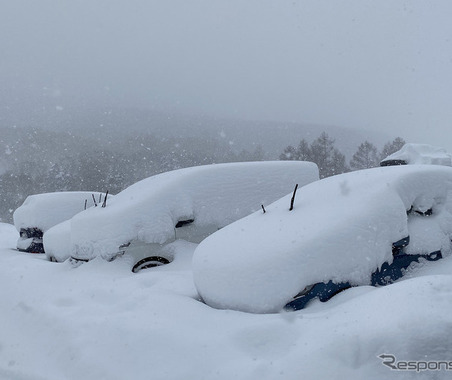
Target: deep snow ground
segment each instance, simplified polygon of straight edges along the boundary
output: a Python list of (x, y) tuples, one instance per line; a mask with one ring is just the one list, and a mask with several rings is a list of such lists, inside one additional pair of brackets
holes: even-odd
[(396, 355), (397, 360), (452, 360), (452, 256), (436, 262), (419, 264), (409, 272), (406, 278), (395, 284), (381, 288), (361, 287), (347, 290), (326, 303), (314, 303), (303, 311), (272, 314), (251, 314), (234, 311), (212, 309), (197, 300), (191, 272), (191, 257), (196, 245), (180, 241), (173, 243), (177, 258), (169, 265), (133, 274), (130, 270), (132, 263), (125, 257), (110, 263), (98, 258), (75, 269), (68, 263), (52, 263), (44, 260), (45, 256), (21, 253), (11, 249), (16, 243), (17, 233), (13, 226), (0, 223), (0, 379), (229, 379), (450, 379), (452, 371), (431, 371), (413, 372), (391, 371), (377, 356), (384, 353)]

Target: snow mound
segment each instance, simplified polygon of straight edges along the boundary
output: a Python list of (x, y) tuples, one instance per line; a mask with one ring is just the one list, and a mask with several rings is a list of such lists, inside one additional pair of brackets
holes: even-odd
[[(180, 222), (184, 222), (193, 230), (215, 231), (265, 206), (291, 191), (296, 182), (301, 186), (318, 180), (318, 168), (314, 163), (295, 161), (271, 161), (209, 165), (177, 170), (150, 177), (129, 187), (110, 200), (105, 208), (98, 207), (89, 209), (71, 219), (70, 250), (74, 258), (88, 260), (100, 256), (108, 260), (117, 254), (119, 247), (132, 241), (162, 244), (176, 240), (176, 225)], [(55, 252), (61, 249), (47, 242), (45, 246)]]
[(354, 285), (370, 284), (371, 274), (385, 262), (392, 262), (392, 244), (410, 235), (412, 242), (407, 253), (429, 253), (440, 249), (445, 256), (451, 252), (452, 220), (452, 168), (440, 166), (411, 165), (369, 169), (331, 177), (310, 184), (298, 190), (292, 212), (289, 208), (292, 195), (287, 196), (268, 206), (267, 213), (257, 212), (230, 225), (207, 238), (196, 249), (193, 260), (193, 268), (195, 284), (200, 295), (207, 304), (216, 308), (233, 309), (258, 313), (279, 311), (299, 292), (307, 286), (320, 282), (349, 282)]
[(194, 287), (190, 260), (197, 245), (179, 240), (166, 246), (174, 250), (175, 259), (171, 264), (133, 274), (124, 256), (111, 263), (96, 259), (74, 270), (68, 263), (56, 265), (44, 260), (42, 256), (24, 254), (9, 250), (18, 234), (13, 226), (0, 224), (0, 296), (2, 311), (0, 315), (1, 337), (0, 378), (19, 380), (59, 379), (108, 380), (129, 379), (139, 380), (158, 379), (213, 379), (217, 380), (248, 379), (270, 380), (283, 379), (450, 380), (450, 370), (401, 371), (388, 368), (379, 356), (383, 354), (394, 354), (398, 362), (419, 360), (421, 364), (433, 361), (450, 361), (452, 348), (452, 255), (438, 262), (425, 262), (411, 269), (409, 275), (397, 283), (379, 288), (364, 286), (352, 288), (341, 293), (326, 303), (314, 302), (305, 310), (272, 314), (252, 314), (212, 308), (196, 300), (197, 293)]
[(93, 194), (96, 202), (100, 199), (104, 199), (105, 194), (97, 192), (55, 192), (53, 193), (48, 193), (32, 195), (28, 196), (22, 205), (16, 209), (13, 215), (14, 225), (19, 232), (21, 228), (38, 228), (44, 232), (53, 226), (73, 217), (76, 214), (84, 210), (85, 206), (85, 199), (87, 203), (86, 207), (90, 207), (94, 205)]
[(18, 235), (16, 230), (14, 226), (10, 224), (4, 223), (0, 223), (0, 247), (14, 248), (16, 246), (16, 242), (18, 238)]
[(426, 144), (413, 144), (409, 143), (404, 145), (400, 150), (387, 157), (381, 161), (381, 166), (412, 164), (428, 164), (437, 165), (452, 166), (452, 155), (442, 148), (433, 146)]
[(47, 259), (51, 261), (63, 262), (70, 257), (70, 228), (71, 224), (70, 220), (65, 220), (65, 221), (54, 226), (47, 230), (44, 236), (43, 241), (44, 249)]

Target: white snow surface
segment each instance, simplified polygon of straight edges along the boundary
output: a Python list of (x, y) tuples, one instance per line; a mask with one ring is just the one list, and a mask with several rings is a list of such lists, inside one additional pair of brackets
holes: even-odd
[[(230, 225), (208, 237), (197, 248), (194, 257), (193, 268), (196, 287), (205, 302), (213, 307), (259, 313), (278, 312), (299, 292), (307, 286), (320, 282), (350, 282), (354, 285), (370, 284), (370, 275), (385, 262), (392, 262), (392, 244), (410, 235), (411, 241), (407, 253), (430, 253), (440, 249), (445, 256), (451, 253), (452, 221), (452, 168), (442, 166), (408, 165), (393, 167), (383, 167), (349, 173), (327, 178), (310, 184), (297, 191), (293, 210), (289, 211), (291, 194), (268, 206), (267, 213), (257, 212)], [(422, 216), (415, 212), (424, 212), (433, 208), (432, 216)], [(412, 208), (412, 212), (407, 217), (407, 211)]]
[(419, 144), (407, 143), (398, 151), (387, 157), (381, 161), (398, 160), (402, 160), (409, 164), (426, 164), (439, 165), (452, 166), (452, 155), (442, 148), (426, 144)]
[(52, 227), (45, 232), (43, 240), (44, 249), (46, 256), (49, 260), (55, 260), (59, 262), (62, 262), (69, 258), (71, 254), (70, 247), (70, 237), (71, 239), (70, 231), (71, 223), (70, 218)]
[[(302, 186), (308, 183), (318, 180), (318, 168), (314, 163), (295, 161), (270, 161), (208, 165), (177, 170), (157, 175), (140, 181), (121, 192), (108, 202), (105, 208), (92, 208), (71, 218), (70, 252), (73, 257), (81, 259), (91, 259), (98, 256), (109, 259), (117, 253), (120, 245), (133, 241), (162, 244), (175, 240), (175, 224), (182, 220), (194, 219), (193, 226), (201, 228), (212, 225), (221, 228), (261, 208), (261, 203), (265, 206), (291, 191), (296, 183)], [(51, 247), (56, 252), (60, 247)], [(45, 247), (50, 247), (47, 241)]]
[(93, 194), (97, 203), (100, 197), (103, 201), (105, 194), (97, 192), (55, 192), (53, 193), (48, 193), (32, 195), (28, 196), (22, 205), (14, 211), (13, 217), (15, 226), (18, 231), (22, 228), (36, 227), (45, 232), (53, 226), (71, 218), (76, 214), (84, 210), (85, 204), (85, 200), (87, 200), (87, 208), (95, 205), (92, 198)]
[(124, 380), (170, 379), (265, 380), (334, 379), (363, 380), (450, 379), (451, 371), (410, 371), (390, 370), (377, 355), (392, 354), (399, 361), (452, 361), (452, 255), (437, 262), (423, 262), (412, 267), (404, 280), (381, 288), (359, 287), (346, 290), (325, 303), (315, 302), (302, 311), (271, 314), (251, 314), (235, 311), (214, 309), (198, 301), (191, 270), (191, 259), (196, 245), (181, 241), (170, 243), (176, 253), (174, 261), (168, 265), (132, 274), (124, 256), (110, 263), (97, 258), (75, 269), (68, 263), (50, 263), (43, 255), (29, 254), (12, 250), (19, 235), (12, 225), (0, 224), (0, 378), (10, 380)]

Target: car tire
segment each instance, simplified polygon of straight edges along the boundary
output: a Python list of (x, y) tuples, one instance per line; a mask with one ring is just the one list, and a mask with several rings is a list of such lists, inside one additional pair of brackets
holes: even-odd
[(143, 269), (145, 269), (168, 264), (171, 262), (169, 260), (163, 257), (159, 256), (150, 256), (138, 261), (133, 267), (132, 270), (133, 273), (136, 273)]

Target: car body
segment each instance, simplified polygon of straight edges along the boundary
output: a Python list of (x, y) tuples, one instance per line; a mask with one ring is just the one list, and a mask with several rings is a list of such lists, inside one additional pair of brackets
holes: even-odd
[(434, 146), (427, 144), (421, 144), (407, 143), (398, 151), (385, 158), (380, 162), (380, 166), (385, 166), (422, 164), (452, 166), (452, 155), (443, 148)]
[(76, 192), (60, 192), (37, 194), (28, 196), (22, 205), (16, 209), (13, 215), (14, 224), (20, 235), (17, 244), (17, 250), (33, 253), (44, 253), (43, 238), (44, 233), (52, 227), (72, 217), (87, 208), (101, 203), (105, 200), (106, 194), (98, 192), (86, 192), (78, 191)]
[(413, 262), (425, 260), (435, 261), (451, 253), (452, 222), (452, 167), (437, 165), (406, 165), (368, 169), (334, 176), (310, 184), (268, 206), (265, 214), (257, 212), (230, 225), (201, 242), (194, 253), (193, 266), (195, 285), (203, 301), (213, 307), (259, 313), (278, 312), (284, 308), (299, 309), (315, 298), (325, 301), (342, 290), (359, 285), (384, 285), (398, 279)]
[(105, 208), (92, 208), (74, 216), (64, 230), (67, 238), (65, 243), (54, 235), (55, 244), (45, 239), (45, 245), (55, 250), (54, 256), (62, 257), (58, 252), (70, 252), (72, 262), (83, 262), (99, 257), (109, 261), (124, 254), (131, 255), (138, 266), (134, 267), (134, 272), (148, 265), (170, 262), (173, 258), (165, 253), (165, 245), (178, 239), (198, 243), (217, 230), (267, 205), (291, 191), (296, 182), (302, 185), (318, 180), (318, 168), (314, 163), (295, 161), (263, 161), (209, 165), (175, 170), (150, 177), (132, 185), (115, 196)]

